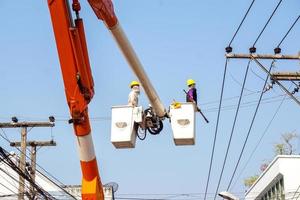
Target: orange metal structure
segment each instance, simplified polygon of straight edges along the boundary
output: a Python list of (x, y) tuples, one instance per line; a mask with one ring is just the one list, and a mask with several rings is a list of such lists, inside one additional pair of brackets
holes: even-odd
[[(48, 5), (51, 17), (56, 43), (63, 77), (67, 101), (72, 119), (70, 120), (73, 124), (77, 142), (80, 159), (82, 174), (82, 200), (97, 200), (104, 199), (103, 191), (97, 164), (91, 132), (91, 130), (88, 113), (88, 105), (94, 94), (94, 84), (91, 72), (86, 41), (85, 38), (84, 28), (82, 19), (79, 17), (80, 5), (78, 0), (73, 0), (72, 8), (76, 15), (76, 19), (72, 20), (72, 15), (68, 0), (48, 0)], [(103, 20), (108, 27), (112, 27), (117, 23), (117, 19), (114, 13), (111, 0), (89, 0), (89, 2), (99, 19)]]
[[(80, 158), (82, 174), (82, 200), (102, 200), (104, 197), (94, 149), (88, 113), (88, 105), (94, 95), (94, 84), (91, 72), (84, 29), (83, 22), (79, 15), (80, 7), (79, 0), (72, 0), (72, 8), (77, 18), (73, 20), (70, 6), (69, 5), (69, 0), (48, 0), (48, 5), (50, 12), (58, 53), (64, 82), (66, 96), (72, 119), (70, 120), (73, 124), (77, 140), (77, 144)], [(160, 120), (164, 119), (167, 115), (166, 111), (144, 70), (134, 50), (122, 29), (114, 12), (113, 5), (111, 0), (87, 0), (98, 18), (103, 21), (112, 34), (129, 64), (141, 83), (154, 109)]]

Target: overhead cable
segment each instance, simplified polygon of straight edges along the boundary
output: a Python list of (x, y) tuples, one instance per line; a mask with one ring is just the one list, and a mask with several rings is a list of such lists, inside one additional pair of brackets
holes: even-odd
[[(24, 178), (26, 180), (35, 188), (38, 193), (42, 195), (45, 199), (50, 199), (48, 200), (54, 199), (52, 200), (56, 199), (54, 198), (46, 191), (35, 183), (32, 179), (28, 172), (28, 171), (23, 172), (10, 158), (10, 157), (9, 153), (5, 151), (1, 146), (0, 149), (0, 157), (4, 160), (2, 161), (6, 164), (18, 174)], [(30, 198), (30, 195), (29, 196)]]
[[(59, 188), (65, 193), (74, 199), (76, 199), (76, 197), (75, 197), (63, 188), (64, 184), (60, 181), (53, 175), (49, 172), (36, 162), (35, 164), (41, 169), (49, 176), (59, 183), (59, 184), (58, 184), (52, 180), (48, 177), (46, 176), (37, 169), (35, 170), (37, 171), (43, 176), (46, 178)], [(25, 157), (28, 159), (31, 159), (28, 155), (24, 154), (18, 147), (14, 147), (22, 154), (26, 156)], [(1, 137), (9, 143), (11, 143), (11, 141), (7, 138), (5, 138), (0, 132), (0, 137)], [(5, 135), (6, 135), (4, 130), (2, 129), (4, 128), (0, 128)], [(25, 148), (28, 150), (28, 147)], [(59, 185), (60, 183), (62, 185)]]
[(267, 26), (272, 18), (276, 11), (280, 5), (282, 1), (283, 0), (280, 0), (277, 5), (273, 11), (271, 15), (264, 26), (260, 33), (253, 44), (252, 47), (255, 47), (256, 44), (259, 39)]
[(262, 97), (264, 93), (263, 89), (264, 89), (266, 85), (270, 75), (271, 70), (275, 61), (273, 60), (269, 68), (269, 72), (266, 77), (258, 102), (253, 116), (251, 122), (250, 126), (248, 130), (247, 135), (243, 144), (242, 150), (241, 151), (239, 155), (239, 157), (234, 169), (233, 173), (231, 177), (228, 185), (226, 190), (229, 191), (229, 189), (231, 185), (233, 179), (235, 175), (237, 169), (239, 165), (241, 159), (244, 152), (245, 147), (248, 141), (249, 136), (251, 132), (254, 122), (256, 118), (257, 114), (260, 104)]
[(223, 163), (221, 173), (219, 177), (218, 184), (215, 193), (214, 200), (215, 200), (218, 193), (219, 188), (220, 184), (223, 174), (225, 166), (227, 159), (228, 154), (231, 143), (234, 130), (237, 118), (239, 111), (240, 106), (243, 95), (245, 85), (247, 78), (248, 73), (251, 61), (251, 59), (249, 59), (246, 70), (244, 77), (242, 88), (241, 90), (239, 99), (238, 104), (235, 115), (233, 123), (229, 140), (227, 147), (226, 154), (225, 152), (225, 157)]
[(287, 95), (284, 95), (284, 96), (279, 104), (276, 109), (271, 119), (268, 123), (261, 136), (255, 146), (246, 162), (244, 166), (238, 175), (235, 182), (234, 183), (230, 189), (230, 190), (234, 187), (237, 182), (237, 181), (240, 177), (248, 165), (254, 154), (260, 144), (261, 144), (262, 140), (269, 129), (273, 121), (277, 115), (283, 103), (286, 99)]
[(204, 197), (204, 200), (206, 200), (207, 193), (210, 177), (211, 171), (213, 160), (215, 148), (215, 146), (218, 130), (220, 115), (221, 108), (223, 96), (224, 88), (225, 84), (226, 74), (227, 69), (228, 59), (226, 59), (225, 64), (223, 76), (222, 86), (220, 96), (219, 106), (218, 110), (216, 126), (215, 127), (215, 131), (213, 144), (211, 156), (209, 170), (206, 185)]
[[(278, 80), (274, 79), (274, 80), (281, 88), (283, 90), (299, 105), (300, 105), (300, 101), (283, 86)], [(260, 68), (271, 76), (271, 75), (268, 71), (257, 59), (252, 57), (253, 60), (257, 63)]]
[(300, 17), (300, 15), (299, 15), (289, 29), (282, 39), (277, 46), (278, 48), (280, 46), (290, 32), (299, 19)]
[(237, 29), (234, 34), (231, 40), (230, 41), (228, 46), (230, 47), (237, 34), (241, 27), (249, 12), (251, 8), (255, 1), (256, 0), (252, 0), (252, 1), (245, 14)]

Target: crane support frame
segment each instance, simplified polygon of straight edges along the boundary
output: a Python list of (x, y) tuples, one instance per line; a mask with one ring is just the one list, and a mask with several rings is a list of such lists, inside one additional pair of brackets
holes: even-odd
[(85, 39), (84, 30), (82, 19), (78, 18), (73, 22), (69, 7), (68, 0), (48, 0), (48, 4), (58, 52), (61, 69), (64, 82), (66, 96), (72, 119), (74, 130), (77, 137), (77, 144), (80, 160), (82, 175), (82, 200), (100, 200), (104, 199), (103, 191), (94, 150), (88, 113), (88, 105), (94, 95), (93, 82)]
[(112, 34), (120, 49), (134, 73), (137, 77), (145, 91), (146, 94), (155, 112), (160, 118), (164, 118), (167, 114), (165, 109), (156, 91), (150, 81), (139, 59), (127, 37), (123, 30), (117, 17), (114, 12), (113, 5), (111, 0), (88, 0), (89, 3), (99, 20), (103, 20), (104, 24), (105, 24)]
[(130, 43), (125, 34), (120, 24), (118, 22), (114, 27), (110, 29), (111, 32), (119, 47), (130, 66), (133, 71), (138, 78), (155, 112), (159, 117), (164, 117), (166, 116), (166, 112), (164, 107), (148, 77), (139, 59)]

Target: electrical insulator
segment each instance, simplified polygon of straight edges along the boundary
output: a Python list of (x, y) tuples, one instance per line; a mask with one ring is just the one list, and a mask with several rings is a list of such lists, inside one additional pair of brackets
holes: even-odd
[(249, 48), (250, 53), (256, 53), (256, 49), (253, 45), (253, 47)]

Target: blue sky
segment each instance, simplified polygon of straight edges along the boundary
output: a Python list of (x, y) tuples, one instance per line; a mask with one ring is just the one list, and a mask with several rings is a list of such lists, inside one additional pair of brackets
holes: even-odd
[[(192, 77), (197, 83), (199, 102), (211, 123), (207, 124), (197, 115), (196, 134), (196, 146), (176, 147), (173, 142), (171, 129), (167, 119), (164, 123), (165, 127), (160, 135), (147, 137), (146, 141), (137, 141), (136, 149), (124, 150), (116, 150), (110, 142), (110, 110), (113, 105), (127, 104), (128, 84), (135, 78), (109, 32), (96, 17), (86, 1), (81, 1), (82, 7), (81, 16), (84, 20), (87, 40), (95, 85), (96, 94), (89, 107), (96, 153), (103, 183), (114, 181), (119, 184), (119, 194), (154, 193), (174, 194), (183, 193), (204, 193), (206, 182), (217, 115), (216, 110), (220, 92), (225, 59), (223, 50), (228, 44), (251, 1), (247, 0), (209, 1), (189, 0), (183, 1), (175, 0), (127, 1), (115, 0), (114, 4), (116, 13), (123, 27), (141, 60), (148, 75), (166, 107), (175, 99), (183, 102), (185, 97), (182, 91), (185, 87), (185, 80)], [(72, 126), (67, 123), (69, 112), (66, 102), (63, 84), (47, 3), (43, 1), (1, 1), (0, 3), (1, 28), (0, 33), (0, 72), (1, 76), (0, 121), (9, 121), (11, 116), (16, 116), (23, 120), (47, 120), (48, 115), (54, 115), (58, 120), (52, 131), (54, 138), (59, 145), (55, 148), (41, 148), (38, 153), (38, 163), (65, 184), (80, 184), (81, 174)], [(280, 134), (291, 131), (299, 131), (298, 117), (300, 113), (299, 106), (288, 98), (283, 104), (252, 159), (232, 190), (236, 194), (243, 195), (244, 189), (241, 179), (259, 172), (260, 163), (273, 158), (272, 145), (280, 140)], [(299, 14), (300, 6), (297, 0), (283, 1), (264, 33), (256, 45), (258, 53), (271, 53)], [(256, 1), (253, 7), (232, 45), (235, 53), (247, 53), (278, 1)], [(225, 191), (250, 123), (255, 106), (241, 108), (239, 115), (220, 189)], [(222, 111), (211, 178), (208, 193), (214, 193), (215, 191), (229, 137), (235, 109)], [(274, 101), (261, 106), (237, 173), (239, 173), (281, 101)], [(231, 60), (229, 63), (224, 98), (239, 95), (244, 72), (246, 68), (247, 60)], [(299, 22), (282, 45), (282, 52), (286, 54), (297, 54), (299, 50)], [(252, 62), (245, 93), (261, 90), (263, 83), (254, 73), (264, 78), (265, 74)], [(33, 128), (29, 134), (29, 139), (42, 140), (51, 140), (51, 129)], [(277, 61), (275, 71), (294, 71), (299, 69), (299, 61)], [(276, 85), (273, 90), (266, 93), (264, 98), (274, 98), (284, 94)], [(20, 140), (19, 130), (5, 130), (10, 140)], [(260, 94), (256, 93), (243, 98), (243, 102), (258, 100)], [(142, 93), (139, 101), (144, 107), (148, 105), (147, 97)], [(225, 105), (236, 105), (238, 98), (222, 102)], [(7, 142), (1, 139), (0, 145), (12, 151)], [(268, 66), (270, 61), (261, 62)], [(297, 147), (299, 152), (299, 141)]]

